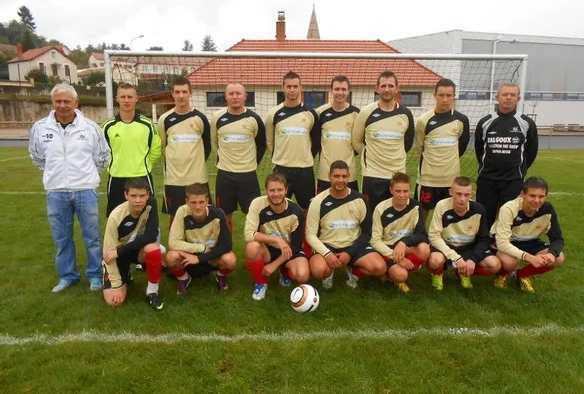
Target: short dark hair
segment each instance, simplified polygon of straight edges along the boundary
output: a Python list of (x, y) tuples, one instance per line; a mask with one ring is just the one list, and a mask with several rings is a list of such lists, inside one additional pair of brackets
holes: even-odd
[(452, 87), (455, 94), (456, 90), (456, 84), (450, 79), (446, 78), (442, 78), (436, 83), (434, 93), (437, 93), (439, 87)]
[(282, 85), (284, 85), (285, 81), (288, 79), (299, 79), (299, 80), (301, 84), (301, 78), (299, 74), (293, 71), (288, 71), (284, 76), (282, 80)]
[(185, 191), (185, 195), (188, 199), (189, 196), (199, 196), (203, 195), (208, 198), (209, 197), (208, 192), (208, 188), (206, 184), (198, 183), (194, 183), (194, 184), (187, 186)]
[(396, 86), (398, 86), (398, 81), (397, 77), (395, 73), (389, 70), (385, 70), (380, 73), (377, 80), (377, 85), (379, 85), (382, 78), (394, 78)]
[(454, 178), (453, 183), (454, 184), (465, 187), (471, 185), (471, 179), (465, 176), (458, 176)]
[(176, 86), (180, 86), (187, 85), (190, 91), (191, 90), (192, 90), (190, 81), (185, 77), (184, 77), (181, 76), (174, 79), (171, 86), (171, 90), (174, 90), (175, 85)]
[(349, 167), (347, 163), (345, 161), (341, 160), (337, 160), (331, 163), (329, 173), (331, 173), (335, 170), (338, 169), (345, 170), (349, 171)]
[(331, 89), (332, 89), (334, 82), (339, 82), (341, 83), (346, 82), (348, 86), (349, 90), (350, 88), (350, 83), (349, 78), (345, 75), (337, 75), (333, 77), (331, 81)]
[(265, 186), (266, 190), (269, 182), (277, 182), (282, 183), (286, 188), (287, 186), (287, 182), (285, 177), (282, 173), (274, 172), (268, 175), (265, 180)]
[(146, 189), (150, 194), (150, 184), (148, 180), (144, 177), (137, 177), (133, 178), (129, 178), (125, 181), (124, 186), (124, 188), (125, 192), (129, 192), (130, 188), (137, 189)]
[(395, 172), (391, 179), (391, 183), (392, 185), (396, 183), (406, 183), (411, 185), (411, 181), (409, 175), (405, 173), (401, 172)]
[(548, 184), (546, 180), (540, 177), (530, 177), (526, 179), (525, 179), (522, 186), (522, 190), (525, 194), (529, 189), (544, 189), (546, 193), (547, 196), (549, 189), (549, 188)]
[(116, 91), (116, 95), (120, 93), (118, 92), (123, 89), (131, 89), (135, 91), (137, 91), (136, 87), (133, 85), (129, 83), (125, 82), (119, 84)]

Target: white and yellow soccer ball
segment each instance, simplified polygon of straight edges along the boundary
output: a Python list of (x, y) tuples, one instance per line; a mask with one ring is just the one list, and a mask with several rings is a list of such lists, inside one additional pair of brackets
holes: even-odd
[(293, 289), (290, 295), (290, 300), (292, 308), (296, 311), (300, 313), (312, 312), (318, 308), (320, 298), (318, 292), (313, 286), (306, 284), (301, 284)]

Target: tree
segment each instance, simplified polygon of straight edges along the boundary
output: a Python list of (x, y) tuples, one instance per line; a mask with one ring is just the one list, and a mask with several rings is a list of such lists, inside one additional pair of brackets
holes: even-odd
[(105, 73), (103, 72), (94, 72), (82, 78), (84, 85), (89, 86), (103, 86), (105, 83)]
[(148, 51), (163, 51), (163, 47), (161, 46), (150, 46), (152, 47), (148, 48)]
[(20, 42), (22, 45), (22, 51), (25, 52), (36, 47), (34, 43), (32, 34), (33, 34), (29, 28), (25, 28), (22, 32)]
[(33, 69), (24, 77), (28, 80), (33, 79), (37, 83), (49, 83), (50, 80), (46, 74), (42, 72), (38, 69)]
[(202, 47), (202, 51), (216, 52), (217, 51), (217, 47), (212, 38), (210, 35), (206, 35), (203, 40)]
[(185, 51), (192, 51), (193, 49), (193, 44), (187, 39), (188, 40), (184, 40), (184, 42), (182, 50)]
[(36, 28), (36, 23), (34, 22), (34, 18), (30, 10), (25, 6), (21, 6), (17, 14), (18, 15), (20, 19), (20, 23), (31, 30), (31, 32), (35, 32)]

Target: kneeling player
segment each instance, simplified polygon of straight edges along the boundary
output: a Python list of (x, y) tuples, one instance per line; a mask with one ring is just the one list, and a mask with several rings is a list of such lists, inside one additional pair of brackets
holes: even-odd
[[(497, 255), (501, 261), (502, 268), (495, 279), (495, 287), (506, 288), (506, 275), (515, 270), (521, 261), (529, 263), (516, 271), (516, 276), (522, 290), (529, 292), (534, 292), (531, 280), (531, 276), (545, 273), (564, 263), (563, 247), (564, 242), (557, 215), (552, 205), (546, 201), (548, 193), (548, 184), (543, 178), (530, 177), (524, 181), (520, 195), (517, 199), (508, 202), (501, 207), (496, 221), (493, 227), (498, 251)], [(545, 243), (541, 238), (545, 232), (549, 239), (549, 244)]]
[(169, 245), (171, 250), (166, 254), (166, 262), (178, 280), (177, 285), (177, 294), (185, 294), (192, 279), (204, 277), (214, 271), (218, 289), (220, 291), (229, 289), (226, 275), (233, 271), (236, 265), (237, 259), (232, 249), (232, 238), (225, 214), (221, 209), (209, 205), (208, 189), (206, 184), (196, 183), (186, 188), (186, 204), (178, 208), (169, 233)]
[(365, 276), (382, 277), (386, 271), (386, 264), (382, 257), (369, 245), (371, 230), (371, 218), (363, 195), (349, 188), (348, 183), (350, 175), (348, 165), (343, 161), (339, 160), (333, 162), (330, 167), (329, 178), (331, 184), (330, 188), (318, 194), (311, 202), (308, 210), (306, 232), (306, 239), (315, 252), (310, 259), (310, 267), (312, 275), (317, 279), (322, 279), (323, 288), (330, 289), (333, 284), (334, 269), (346, 268), (347, 278), (346, 284), (352, 288), (356, 288), (359, 277)]
[(499, 260), (490, 248), (490, 239), (484, 207), (480, 203), (470, 200), (473, 194), (471, 183), (467, 177), (455, 177), (449, 192), (451, 197), (438, 202), (434, 211), (429, 230), (429, 237), (432, 248), (432, 252), (427, 263), (428, 270), (432, 273), (432, 284), (438, 291), (443, 289), (443, 273), (445, 264), (448, 259), (454, 266), (464, 288), (468, 289), (472, 287), (470, 275), (480, 275), (487, 276), (498, 272), (500, 268)]
[(290, 286), (292, 280), (305, 284), (309, 279), (309, 272), (308, 261), (302, 248), (304, 223), (304, 215), (299, 205), (287, 198), (287, 185), (285, 176), (280, 173), (272, 173), (267, 176), (265, 182), (266, 196), (261, 196), (254, 199), (251, 204), (245, 221), (244, 238), (247, 243), (245, 251), (247, 267), (255, 279), (255, 284), (252, 298), (257, 301), (264, 299), (268, 287), (266, 278), (279, 268), (280, 272), (280, 286)]
[(373, 213), (373, 223), (371, 241), (371, 246), (387, 260), (387, 277), (397, 285), (398, 289), (405, 293), (410, 290), (405, 282), (408, 277), (408, 273), (419, 269), (430, 255), (429, 241), (425, 227), (424, 214), (420, 203), (416, 200), (410, 199), (411, 180), (406, 173), (397, 172), (392, 176), (390, 190), (393, 197), (378, 204)]
[(120, 306), (125, 300), (128, 284), (132, 283), (130, 268), (131, 263), (139, 263), (145, 265), (148, 281), (146, 293), (150, 306), (155, 310), (161, 310), (164, 305), (158, 294), (162, 268), (162, 255), (159, 245), (156, 243), (159, 225), (156, 199), (149, 193), (150, 186), (146, 178), (130, 178), (125, 183), (125, 197), (127, 201), (116, 207), (108, 217), (103, 246), (103, 294), (107, 305)]

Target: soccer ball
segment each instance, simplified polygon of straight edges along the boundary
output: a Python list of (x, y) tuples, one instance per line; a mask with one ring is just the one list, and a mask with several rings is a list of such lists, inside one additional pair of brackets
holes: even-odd
[(291, 307), (296, 311), (302, 313), (309, 312), (313, 312), (318, 307), (319, 303), (319, 295), (316, 289), (310, 285), (306, 284), (301, 284), (292, 290), (290, 297)]

